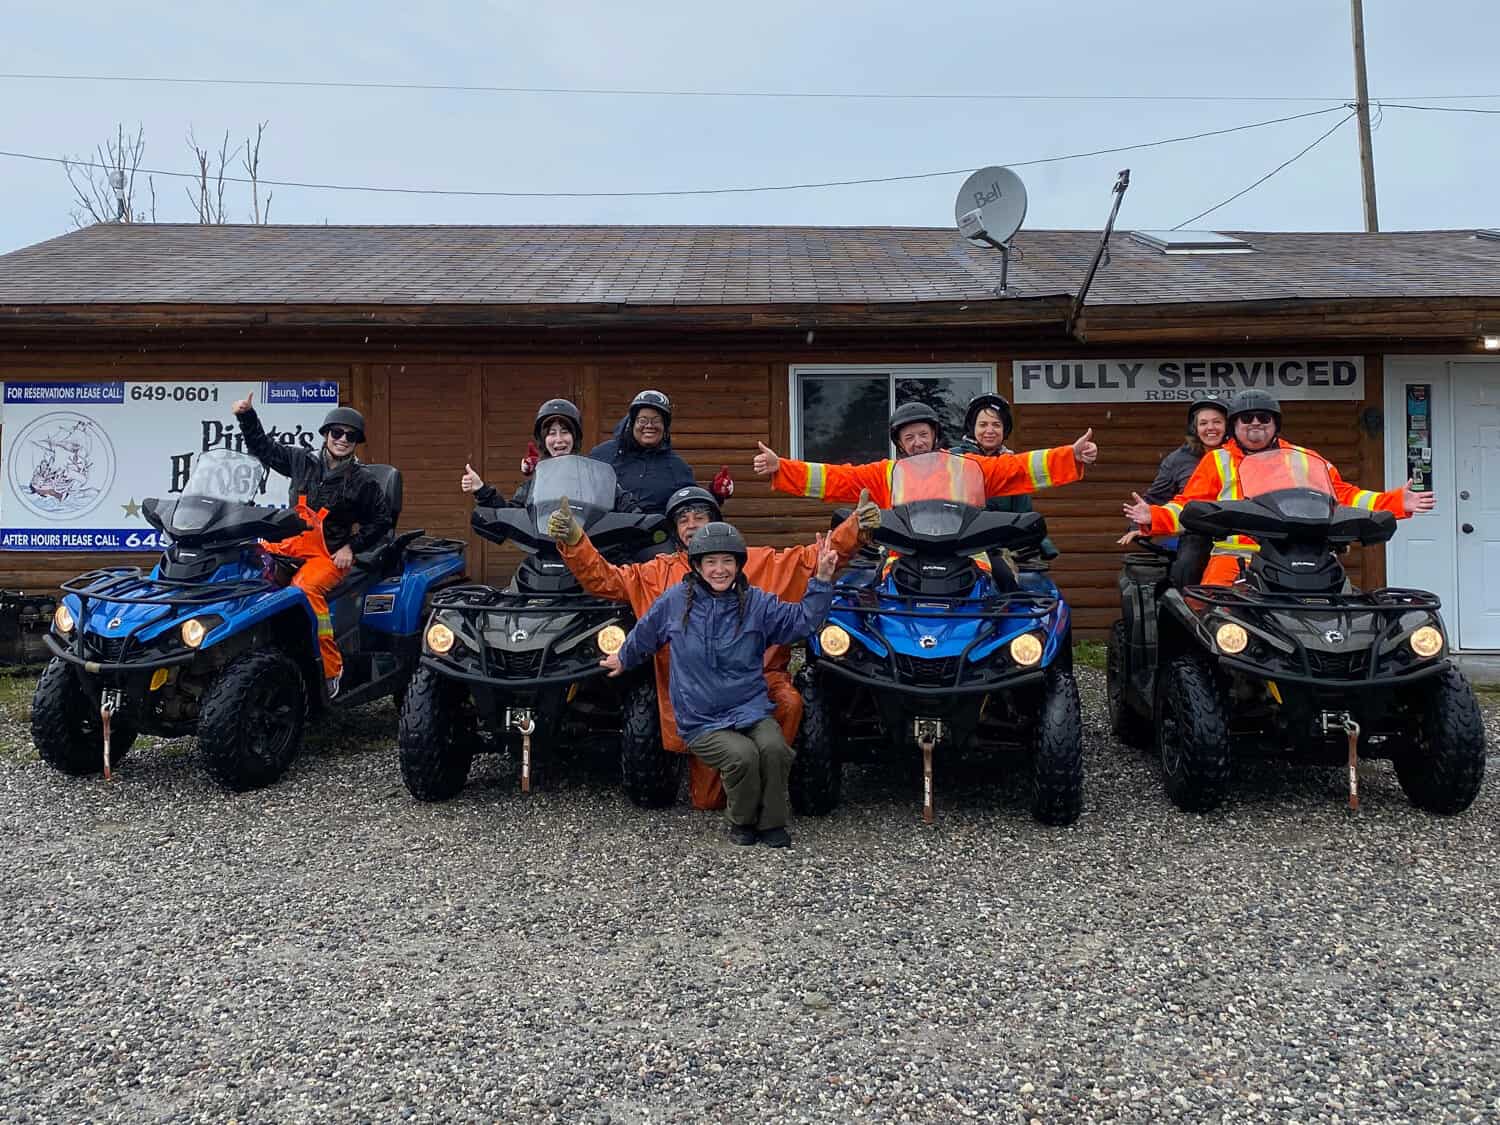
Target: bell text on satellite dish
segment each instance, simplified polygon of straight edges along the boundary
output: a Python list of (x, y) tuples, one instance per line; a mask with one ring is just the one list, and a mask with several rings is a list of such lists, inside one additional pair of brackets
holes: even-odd
[(1024, 221), (1027, 207), (1027, 197), (1024, 185), (1018, 176), (1008, 168), (992, 166), (971, 173), (960, 189), (955, 204), (955, 220), (965, 238), (997, 246), (1007, 244)]

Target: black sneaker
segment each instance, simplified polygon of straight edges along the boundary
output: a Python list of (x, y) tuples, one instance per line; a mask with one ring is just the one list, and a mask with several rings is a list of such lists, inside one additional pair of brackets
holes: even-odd
[(753, 846), (757, 841), (757, 831), (752, 825), (730, 825), (730, 838), (734, 844), (742, 846)]
[(789, 832), (785, 827), (778, 827), (762, 831), (759, 835), (760, 842), (774, 848), (785, 848), (790, 846), (792, 842)]

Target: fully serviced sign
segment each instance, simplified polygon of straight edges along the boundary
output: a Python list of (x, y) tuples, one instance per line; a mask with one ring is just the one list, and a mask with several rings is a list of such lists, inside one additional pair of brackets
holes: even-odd
[(1223, 399), (1244, 388), (1266, 389), (1285, 400), (1333, 400), (1362, 399), (1365, 391), (1362, 357), (1318, 357), (1183, 358), (1173, 359), (1068, 359), (1020, 360), (1013, 363), (1013, 398), (1018, 403), (1106, 402), (1174, 402), (1208, 398)]
[[(167, 545), (141, 514), (140, 502), (149, 497), (165, 498), (181, 492), (191, 473), (195, 455), (213, 449), (243, 450), (243, 440), (230, 406), (255, 391), (257, 412), (271, 439), (313, 450), (322, 443), (317, 431), (326, 412), (339, 403), (337, 382), (5, 382), (3, 424), (0, 428), (0, 551), (106, 551), (149, 550)], [(273, 473), (265, 489), (271, 503), (283, 504), (289, 482)]]

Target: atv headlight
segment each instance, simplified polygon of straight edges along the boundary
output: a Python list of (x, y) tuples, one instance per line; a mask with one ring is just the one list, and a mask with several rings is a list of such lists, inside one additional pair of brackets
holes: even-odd
[(1226, 622), (1218, 627), (1215, 633), (1215, 643), (1221, 652), (1231, 655), (1243, 652), (1247, 646), (1249, 638), (1246, 630), (1239, 624), (1232, 622)]
[(1036, 665), (1041, 659), (1044, 648), (1042, 641), (1035, 634), (1025, 633), (1015, 638), (1010, 642), (1009, 651), (1011, 659), (1018, 665), (1022, 667), (1030, 667)]
[(1442, 650), (1443, 640), (1441, 632), (1436, 628), (1430, 625), (1418, 627), (1411, 635), (1408, 642), (1413, 652), (1421, 658), (1430, 658), (1437, 655)]
[(618, 653), (624, 645), (626, 638), (626, 634), (623, 628), (617, 625), (607, 625), (597, 633), (596, 640), (599, 650), (606, 655), (612, 655)]
[(201, 645), (212, 624), (196, 618), (191, 618), (181, 624), (180, 633), (182, 641), (187, 647), (195, 649)]
[(63, 635), (67, 635), (73, 632), (76, 623), (72, 613), (68, 606), (60, 603), (55, 610), (53, 617), (53, 625), (57, 632)]
[(456, 638), (451, 628), (441, 622), (434, 622), (427, 630), (425, 636), (425, 643), (429, 650), (440, 655), (445, 655), (453, 648)]
[(835, 624), (824, 626), (819, 635), (820, 644), (825, 654), (834, 657), (841, 657), (849, 651), (851, 644), (851, 638), (846, 630)]

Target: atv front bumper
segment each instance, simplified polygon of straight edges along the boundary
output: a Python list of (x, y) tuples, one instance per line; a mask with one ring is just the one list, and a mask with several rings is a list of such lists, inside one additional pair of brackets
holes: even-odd
[(837, 659), (825, 657), (817, 661), (817, 668), (846, 680), (884, 692), (926, 698), (946, 698), (955, 695), (977, 695), (999, 693), (1041, 682), (1048, 666), (1011, 670), (1002, 675), (982, 676), (976, 679), (964, 676), (961, 669), (951, 678), (942, 676), (942, 682), (928, 683), (915, 683), (894, 673), (890, 668), (861, 670)]
[(59, 642), (53, 634), (49, 633), (44, 636), (45, 643), (54, 656), (83, 669), (88, 674), (122, 678), (136, 673), (149, 675), (160, 669), (179, 666), (193, 662), (199, 654), (198, 650), (154, 656), (144, 656), (140, 659), (121, 662), (100, 661), (73, 651)]

